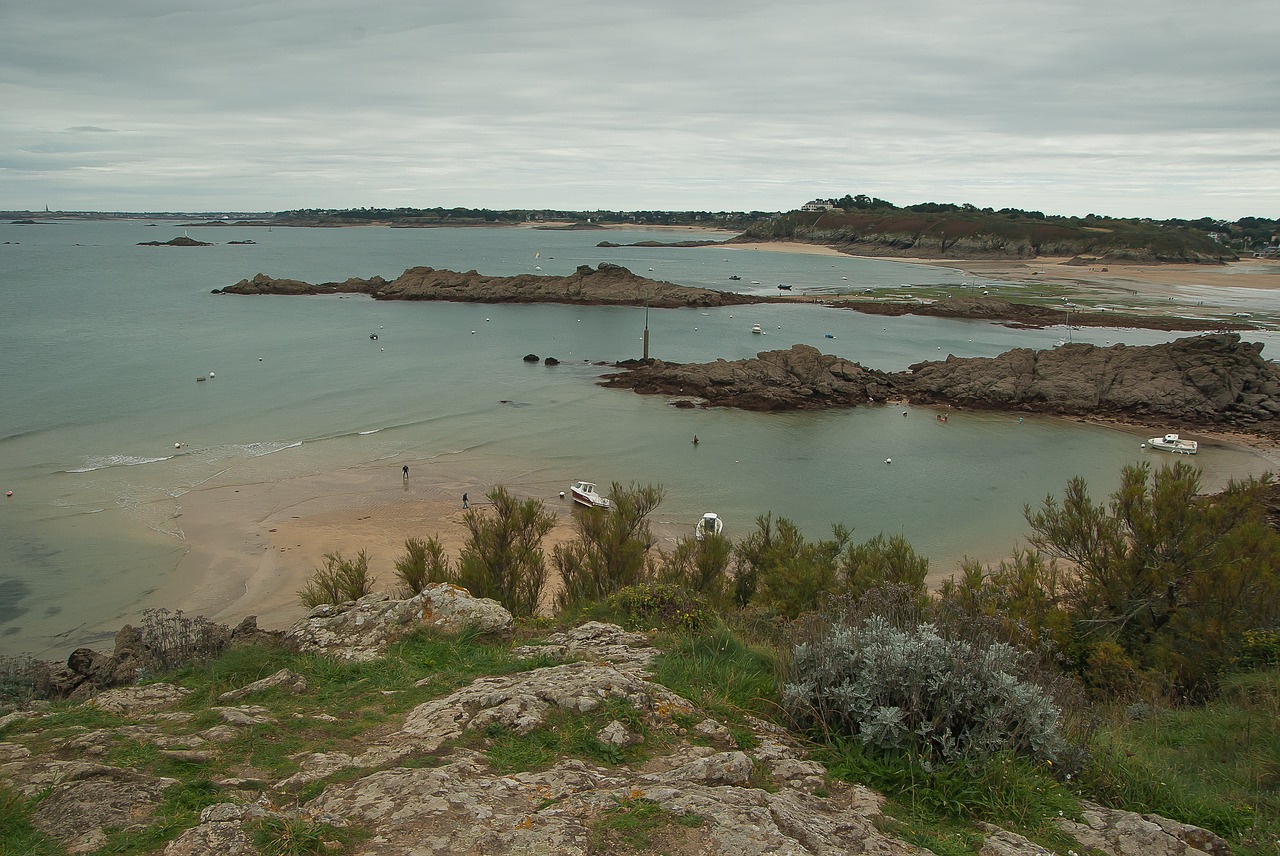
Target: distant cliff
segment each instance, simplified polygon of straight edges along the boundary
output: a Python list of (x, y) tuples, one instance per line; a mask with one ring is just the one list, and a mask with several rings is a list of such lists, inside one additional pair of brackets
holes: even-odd
[(658, 308), (710, 307), (769, 302), (769, 297), (753, 297), (647, 279), (617, 265), (601, 263), (596, 269), (584, 265), (568, 276), (519, 275), (506, 277), (481, 275), (474, 271), (460, 272), (413, 266), (391, 282), (379, 277), (314, 284), (288, 279), (278, 279), (260, 274), (214, 292), (225, 294), (274, 294), (301, 295), (359, 293), (385, 300), (436, 300), (487, 303), (550, 303), (596, 305), (648, 305)]
[(793, 212), (749, 226), (737, 241), (789, 240), (825, 245), (856, 255), (972, 259), (980, 258), (1093, 257), (1113, 264), (1170, 262), (1217, 264), (1238, 259), (1235, 253), (1213, 241), (1202, 231), (1139, 221), (1102, 218), (1037, 218), (972, 210), (929, 212), (893, 208), (888, 209), (812, 212)]

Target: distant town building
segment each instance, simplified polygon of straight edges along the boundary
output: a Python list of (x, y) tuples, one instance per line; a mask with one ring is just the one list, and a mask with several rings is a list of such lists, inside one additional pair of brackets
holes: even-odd
[(800, 210), (805, 212), (820, 211), (827, 211), (836, 208), (835, 204), (829, 200), (821, 200), (815, 199), (803, 205)]

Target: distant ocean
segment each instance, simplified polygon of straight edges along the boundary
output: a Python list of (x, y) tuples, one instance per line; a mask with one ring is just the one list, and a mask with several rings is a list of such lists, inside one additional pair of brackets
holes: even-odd
[[(670, 408), (664, 399), (596, 387), (601, 362), (640, 356), (644, 308), (378, 302), (362, 297), (241, 297), (209, 293), (258, 272), (315, 281), (398, 274), (413, 264), (505, 275), (520, 273), (567, 274), (580, 264), (617, 263), (643, 275), (687, 285), (775, 294), (780, 282), (796, 293), (925, 285), (972, 286), (958, 270), (883, 261), (733, 249), (596, 248), (595, 243), (700, 237), (685, 233), (456, 229), (187, 227), (149, 222), (0, 224), (0, 403), (0, 490), (8, 491), (0, 534), (0, 653), (57, 656), (78, 645), (103, 641), (84, 628), (134, 619), (141, 600), (172, 572), (185, 549), (175, 500), (195, 488), (228, 480), (273, 479), (398, 460), (451, 458), (486, 482), (549, 497), (575, 480), (661, 482), (668, 496), (656, 518), (691, 524), (705, 511), (717, 511), (736, 539), (765, 511), (794, 519), (812, 537), (826, 535), (837, 521), (853, 527), (855, 539), (900, 532), (944, 570), (964, 554), (1006, 553), (1026, 533), (1021, 510), (1082, 474), (1100, 495), (1113, 488), (1121, 465), (1148, 457), (1133, 434), (1050, 419), (965, 413), (940, 426), (926, 409), (881, 406), (836, 412), (772, 414)], [(908, 317), (882, 318), (802, 304), (649, 312), (653, 356), (675, 361), (733, 360), (802, 342), (879, 369), (897, 370), (922, 360), (1055, 346), (1064, 330), (1013, 330), (983, 322)], [(1151, 343), (1176, 337), (1151, 331), (1076, 330), (1076, 341)], [(1196, 462), (1226, 470), (1249, 465), (1244, 453), (1209, 447)], [(197, 248), (139, 247), (186, 233), (217, 245)], [(527, 353), (559, 358), (558, 368), (522, 362)], [(1002, 295), (1018, 286), (990, 283)]]

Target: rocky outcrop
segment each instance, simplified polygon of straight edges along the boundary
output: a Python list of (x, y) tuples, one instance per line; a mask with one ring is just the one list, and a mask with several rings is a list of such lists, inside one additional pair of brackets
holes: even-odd
[(1087, 848), (1115, 856), (1127, 856), (1141, 854), (1145, 856), (1230, 856), (1232, 849), (1226, 841), (1209, 831), (1156, 815), (1140, 815), (1130, 812), (1106, 808), (1095, 803), (1084, 802), (1081, 820), (1058, 819), (1058, 826)]
[[(869, 300), (840, 300), (829, 302), (830, 306), (868, 314), (895, 317), (903, 315), (991, 320), (1013, 328), (1042, 328), (1070, 323), (1076, 327), (1121, 327), (1175, 331), (1217, 331), (1224, 327), (1224, 320), (1191, 318), (1172, 316), (1123, 314), (1109, 311), (1072, 311), (1069, 316), (1064, 309), (1048, 306), (1016, 303), (997, 298), (963, 296), (946, 298), (930, 302)], [(1257, 325), (1232, 318), (1227, 326), (1233, 329), (1256, 329)]]
[(1280, 370), (1261, 356), (1262, 344), (1240, 342), (1239, 334), (1217, 334), (1148, 346), (1069, 344), (1050, 350), (1016, 349), (994, 358), (956, 358), (914, 365), (900, 383), (913, 400), (996, 409), (1039, 411), (1066, 414), (1112, 415), (1141, 420), (1175, 420), (1180, 423), (1250, 427), (1275, 420), (1280, 411)]
[(381, 656), (388, 645), (409, 634), (420, 626), (427, 626), (446, 633), (457, 633), (471, 628), (482, 633), (502, 635), (512, 632), (513, 618), (508, 611), (492, 599), (472, 597), (465, 589), (446, 583), (429, 585), (419, 595), (401, 601), (385, 593), (373, 593), (356, 601), (318, 606), (286, 632), (284, 641), (302, 651), (327, 654), (344, 660), (367, 661)]
[(226, 294), (275, 294), (298, 295), (358, 293), (386, 300), (436, 300), (487, 303), (550, 303), (596, 305), (648, 305), (655, 308), (710, 307), (766, 302), (769, 298), (751, 297), (709, 289), (686, 287), (642, 277), (618, 265), (601, 263), (597, 268), (581, 265), (569, 276), (520, 275), (507, 277), (482, 275), (474, 271), (458, 272), (422, 266), (410, 268), (390, 283), (380, 277), (314, 284), (288, 279), (276, 279), (261, 273), (214, 292)]
[(853, 406), (894, 396), (908, 396), (912, 402), (1075, 415), (1102, 415), (1146, 422), (1172, 421), (1178, 424), (1234, 427), (1251, 431), (1273, 431), (1280, 411), (1280, 369), (1261, 356), (1262, 344), (1242, 342), (1236, 333), (1187, 338), (1151, 346), (1069, 344), (1050, 350), (1015, 349), (993, 358), (955, 358), (917, 364), (904, 373), (882, 373), (799, 344), (786, 351), (761, 352), (755, 359), (701, 364), (621, 363), (626, 372), (604, 376), (601, 385), (680, 397), (683, 404), (692, 399), (705, 406), (730, 406), (753, 410), (795, 410)]
[(212, 246), (212, 244), (194, 239), (184, 235), (177, 237), (165, 242), (156, 241), (138, 242), (137, 246), (161, 246), (184, 247), (199, 247)]
[(696, 399), (706, 406), (723, 406), (762, 411), (817, 409), (853, 406), (873, 400), (882, 400), (896, 391), (896, 384), (890, 375), (863, 367), (857, 363), (822, 353), (811, 346), (798, 344), (787, 350), (761, 352), (753, 359), (696, 364), (666, 363), (660, 360), (622, 364), (626, 372), (604, 376), (600, 385), (617, 388), (628, 388), (642, 394), (658, 394)]
[[(121, 747), (151, 746), (163, 758), (195, 766), (201, 794), (216, 787), (222, 801), (208, 806), (164, 847), (164, 856), (247, 856), (260, 852), (254, 836), (306, 834), (336, 851), (346, 829), (358, 829), (356, 852), (387, 854), (491, 854), (633, 852), (635, 847), (614, 838), (610, 821), (633, 812), (646, 819), (663, 818), (652, 852), (723, 854), (877, 854), (881, 856), (923, 856), (927, 852), (893, 837), (878, 794), (831, 778), (803, 745), (777, 725), (746, 716), (733, 731), (650, 677), (645, 666), (656, 653), (648, 636), (594, 621), (516, 650), (517, 657), (567, 661), (476, 680), (406, 709), (389, 702), (388, 714), (335, 750), (292, 757), (297, 773), (272, 783), (251, 756), (229, 757), (243, 735), (262, 748), (273, 732), (299, 723), (309, 736), (337, 723), (295, 673), (284, 672), (227, 690), (219, 700), (264, 693), (264, 706), (191, 708), (190, 692), (168, 683), (118, 690), (98, 696), (100, 728), (64, 727), (66, 710), (33, 710), (35, 721), (7, 720), (6, 742), (0, 742), (0, 781), (33, 803), (31, 822), (74, 854), (102, 850), (115, 830), (144, 828), (154, 820), (173, 825), (173, 813), (158, 817), (179, 781), (99, 762)], [(1226, 843), (1209, 832), (1153, 816), (1140, 816), (1086, 804), (1080, 820), (1059, 820), (1062, 831), (1101, 853), (1227, 856)], [(513, 770), (497, 767), (492, 742), (510, 738), (535, 747), (539, 737), (560, 728), (576, 729), (617, 753), (613, 761), (561, 756)], [(1029, 856), (1046, 852), (1021, 836), (984, 826), (984, 855)], [(414, 691), (413, 675), (392, 670), (404, 684), (381, 692), (387, 698)], [(206, 774), (219, 766), (234, 769), (235, 777)], [(434, 686), (430, 674), (415, 683), (420, 688)], [(206, 728), (212, 713), (226, 723)]]

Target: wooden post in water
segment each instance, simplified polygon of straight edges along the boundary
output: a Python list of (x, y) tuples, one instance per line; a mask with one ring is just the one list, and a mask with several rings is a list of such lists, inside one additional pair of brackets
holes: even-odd
[(648, 309), (649, 293), (646, 289), (645, 318), (645, 325), (643, 333), (643, 359), (646, 363), (649, 359), (649, 333), (648, 318), (649, 314)]

